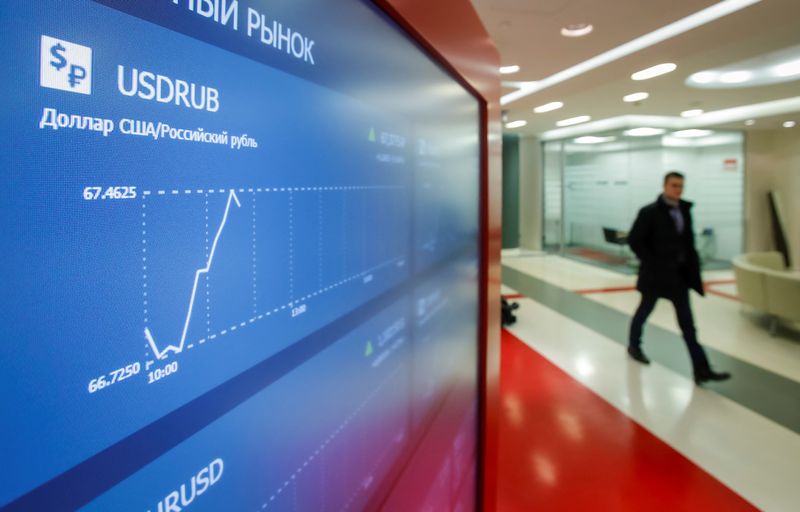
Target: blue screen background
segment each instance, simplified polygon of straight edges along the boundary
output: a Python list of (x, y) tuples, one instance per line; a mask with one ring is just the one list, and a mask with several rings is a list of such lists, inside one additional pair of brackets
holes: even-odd
[[(433, 63), (382, 14), (367, 2), (239, 2), (240, 17), (249, 6), (314, 40), (314, 65), (292, 57), (190, 11), (188, 1), (46, 1), (5, 3), (0, 8), (5, 58), (14, 72), (2, 83), (2, 211), (3, 273), (0, 382), (2, 396), (0, 505), (23, 510), (38, 506), (95, 510), (170, 510), (167, 497), (217, 458), (225, 464), (219, 481), (191, 501), (192, 510), (356, 510), (377, 506), (391, 490), (390, 481), (410, 465), (444, 409), (474, 444), (477, 363), (478, 168), (478, 102)], [(122, 95), (116, 86), (119, 65), (218, 89), (220, 110), (213, 112)], [(40, 64), (53, 57), (42, 35), (92, 48), (92, 92), (88, 95), (40, 86)], [(257, 148), (131, 135), (119, 131), (123, 119), (252, 138)], [(115, 121), (113, 133), (46, 124), (46, 110)], [(452, 503), (463, 503), (463, 486), (474, 486), (474, 465), (453, 476)], [(130, 198), (106, 194), (108, 187), (125, 187)]]

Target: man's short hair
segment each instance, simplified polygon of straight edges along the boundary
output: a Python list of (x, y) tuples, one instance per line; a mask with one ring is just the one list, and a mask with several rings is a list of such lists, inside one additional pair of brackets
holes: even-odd
[(670, 178), (678, 178), (683, 180), (685, 178), (683, 174), (677, 171), (669, 171), (664, 177), (664, 184), (666, 184)]

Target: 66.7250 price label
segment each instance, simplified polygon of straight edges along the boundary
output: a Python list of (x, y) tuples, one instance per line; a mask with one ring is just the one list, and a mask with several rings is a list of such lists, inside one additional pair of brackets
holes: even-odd
[(101, 200), (110, 200), (133, 199), (137, 198), (137, 193), (136, 186), (109, 186), (105, 187), (101, 186), (88, 186), (83, 189), (83, 199), (88, 201)]
[(93, 393), (97, 392), (140, 373), (141, 369), (141, 363), (135, 362), (124, 367), (112, 371), (108, 373), (92, 379), (88, 384), (88, 389), (89, 393)]

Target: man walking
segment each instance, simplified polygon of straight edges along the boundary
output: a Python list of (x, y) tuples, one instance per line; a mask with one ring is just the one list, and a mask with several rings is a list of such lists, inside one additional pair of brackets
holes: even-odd
[(631, 322), (628, 353), (633, 359), (645, 365), (651, 363), (640, 347), (644, 324), (654, 308), (659, 298), (666, 298), (673, 303), (680, 328), (692, 361), (695, 381), (699, 386), (702, 382), (728, 380), (731, 374), (725, 372), (716, 372), (712, 370), (703, 347), (698, 343), (689, 298), (690, 288), (704, 296), (698, 255), (695, 248), (691, 214), (692, 203), (682, 200), (684, 177), (680, 172), (672, 171), (665, 175), (663, 192), (655, 202), (644, 207), (640, 210), (628, 237), (628, 243), (640, 261), (637, 289), (642, 293), (641, 302)]

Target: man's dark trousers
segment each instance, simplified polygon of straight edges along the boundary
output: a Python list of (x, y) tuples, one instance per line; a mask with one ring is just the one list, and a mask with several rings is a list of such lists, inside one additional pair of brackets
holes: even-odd
[[(708, 370), (710, 366), (704, 350), (697, 340), (694, 322), (689, 300), (689, 288), (684, 288), (673, 296), (667, 297), (673, 304), (681, 331), (692, 361), (695, 374)], [(647, 293), (642, 293), (641, 302), (632, 320), (630, 329), (629, 346), (633, 348), (640, 348), (643, 328), (644, 324), (654, 308), (659, 297), (657, 294)]]

